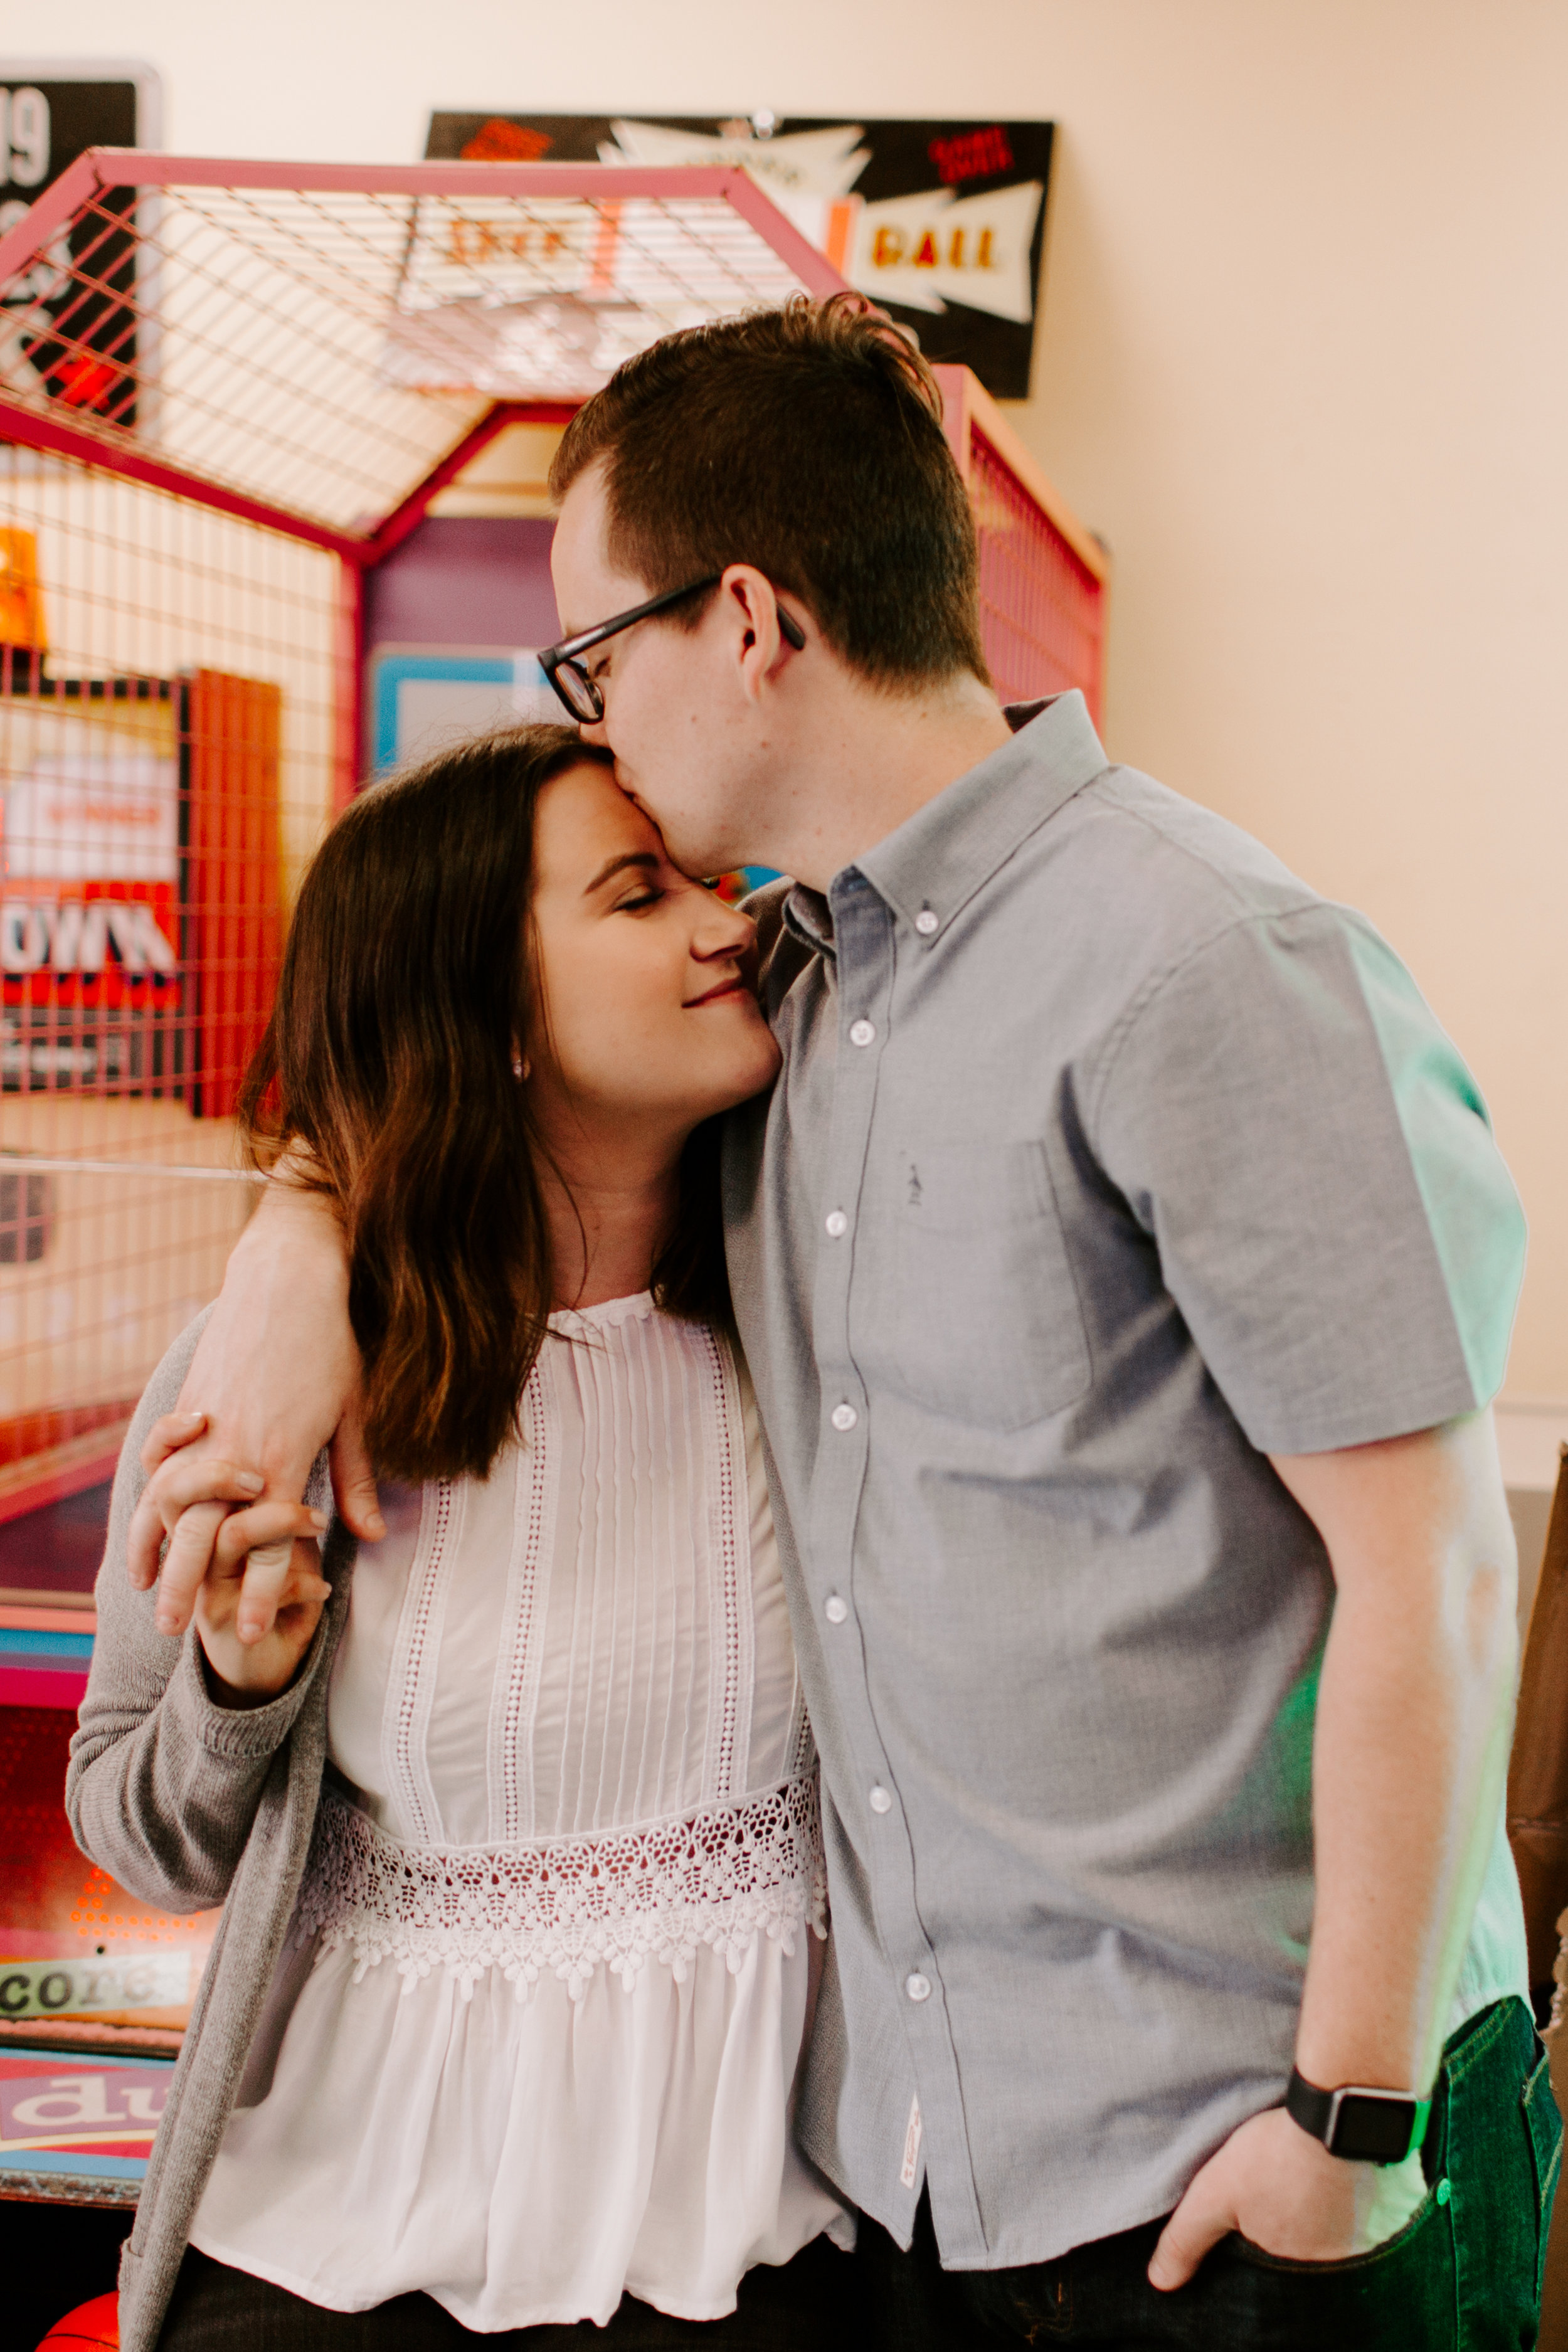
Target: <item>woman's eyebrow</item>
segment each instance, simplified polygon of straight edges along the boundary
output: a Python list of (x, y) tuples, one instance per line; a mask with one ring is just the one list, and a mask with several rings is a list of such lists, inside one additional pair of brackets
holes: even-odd
[(646, 852), (621, 854), (609, 859), (586, 885), (583, 895), (590, 896), (620, 871), (629, 868), (658, 869), (660, 861), (656, 853)]

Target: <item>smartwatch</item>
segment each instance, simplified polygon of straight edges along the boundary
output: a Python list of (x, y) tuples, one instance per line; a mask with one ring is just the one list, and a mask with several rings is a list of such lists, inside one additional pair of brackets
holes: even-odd
[(1431, 2098), (1352, 2084), (1331, 2090), (1310, 2084), (1293, 2067), (1283, 2105), (1293, 2120), (1333, 2155), (1348, 2160), (1390, 2165), (1400, 2162), (1423, 2145), (1430, 2113)]

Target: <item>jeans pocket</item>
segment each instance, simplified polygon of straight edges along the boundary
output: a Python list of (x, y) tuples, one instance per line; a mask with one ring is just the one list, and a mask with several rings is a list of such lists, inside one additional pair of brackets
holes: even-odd
[(1237, 2259), (1255, 2267), (1308, 2277), (1328, 2278), (1355, 2275), (1406, 2252), (1440, 2208), (1441, 2201), (1434, 2185), (1404, 2225), (1390, 2236), (1358, 2254), (1329, 2261), (1306, 2261), (1275, 2255), (1235, 2231), (1226, 2242)]
[(1525, 2083), (1521, 2099), (1531, 2152), (1537, 2203), (1538, 2252), (1537, 2256), (1537, 2290), (1539, 2294), (1543, 2277), (1546, 2250), (1561, 2160), (1563, 2127), (1550, 2080), (1548, 2058), (1543, 2054)]

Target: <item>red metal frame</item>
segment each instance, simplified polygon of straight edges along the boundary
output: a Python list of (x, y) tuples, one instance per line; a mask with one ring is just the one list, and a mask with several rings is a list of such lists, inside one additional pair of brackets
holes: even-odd
[(479, 454), (511, 425), (520, 423), (568, 424), (581, 403), (499, 401), (360, 546), (362, 551), (355, 560), (371, 569), (394, 551), (423, 519), (432, 500), (451, 483)]
[(611, 166), (580, 163), (433, 163), (381, 166), (258, 162), (154, 153), (144, 150), (95, 148), (79, 157), (0, 244), (0, 281), (16, 270), (98, 189), (164, 186), (247, 187), (363, 194), (451, 195), (458, 173), (463, 191), (478, 195), (680, 199), (721, 196), (762, 236), (814, 295), (824, 296), (847, 288), (841, 274), (794, 226), (743, 168), (736, 167)]
[(326, 550), (352, 562), (363, 562), (367, 541), (333, 531), (288, 509), (277, 508), (148, 456), (121, 439), (111, 440), (62, 422), (57, 415), (26, 407), (0, 391), (0, 439), (75, 459)]
[(19, 404), (0, 390), (0, 439), (71, 457), (332, 552), (353, 567), (373, 568), (391, 553), (423, 519), (430, 504), (500, 433), (517, 422), (568, 423), (578, 403), (499, 401), (373, 531), (362, 537), (334, 532), (291, 510), (270, 505), (128, 448)]
[(357, 790), (363, 740), (364, 603), (364, 569), (359, 562), (345, 561), (339, 565), (337, 667), (340, 678), (347, 678), (348, 691), (338, 696), (334, 708), (333, 814), (339, 814), (353, 800)]

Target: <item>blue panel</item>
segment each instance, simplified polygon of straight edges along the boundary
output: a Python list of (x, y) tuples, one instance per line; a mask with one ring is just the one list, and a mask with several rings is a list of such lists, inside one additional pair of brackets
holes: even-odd
[(54, 2176), (64, 2175), (141, 2182), (145, 2177), (148, 2160), (142, 2158), (115, 2158), (40, 2150), (5, 2150), (0, 2153), (0, 2167), (8, 2171), (29, 2171)]
[(0, 1627), (0, 1657), (37, 1659), (70, 1663), (86, 1663), (92, 1657), (94, 1635), (49, 1630), (32, 1630)]
[(517, 667), (511, 659), (466, 656), (455, 650), (421, 655), (383, 654), (373, 657), (373, 765), (377, 775), (395, 768), (399, 756), (398, 695), (402, 683), (413, 679), (505, 687), (513, 683)]

